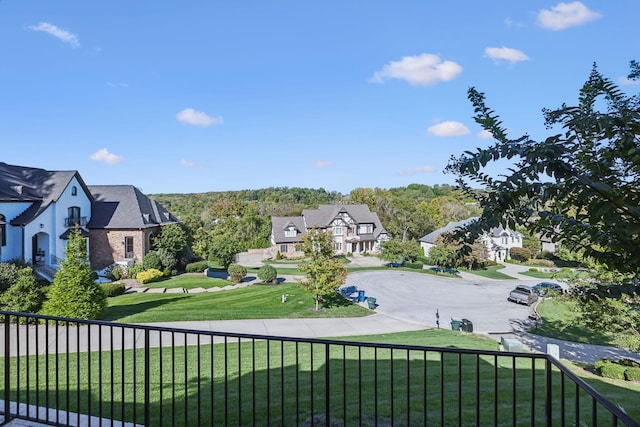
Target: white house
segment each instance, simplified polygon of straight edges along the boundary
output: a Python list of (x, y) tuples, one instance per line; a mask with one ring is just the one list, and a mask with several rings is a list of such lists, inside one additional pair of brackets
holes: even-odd
[(179, 221), (153, 200), (145, 196), (133, 186), (87, 186), (77, 171), (49, 171), (42, 169), (10, 165), (0, 162), (0, 262), (4, 262), (19, 259), (45, 270), (54, 271), (64, 257), (68, 236), (74, 230), (79, 230), (87, 242), (90, 260), (94, 268), (103, 268), (117, 261), (141, 262), (143, 256), (151, 249), (151, 237), (161, 226)]
[[(510, 249), (514, 247), (522, 248), (522, 233), (501, 227), (496, 227), (483, 234), (480, 238), (487, 248), (487, 259), (492, 260), (499, 261), (510, 258)], [(478, 217), (473, 217), (462, 221), (448, 223), (447, 225), (428, 234), (419, 239), (421, 247), (422, 247), (426, 256), (428, 256), (430, 249), (436, 245), (438, 237), (447, 232), (451, 232), (468, 224), (478, 219)]]

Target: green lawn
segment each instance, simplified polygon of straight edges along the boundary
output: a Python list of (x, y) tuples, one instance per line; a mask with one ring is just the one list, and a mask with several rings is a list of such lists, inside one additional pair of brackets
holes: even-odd
[[(337, 419), (346, 418), (343, 425), (460, 425), (516, 425), (512, 412), (515, 403), (518, 425), (536, 425), (544, 421), (545, 367), (544, 361), (514, 360), (505, 356), (477, 356), (470, 354), (442, 354), (436, 351), (374, 349), (290, 342), (236, 341), (230, 338), (228, 344), (210, 344), (204, 336), (199, 346), (151, 349), (146, 360), (143, 350), (82, 353), (58, 356), (53, 364), (48, 356), (20, 358), (20, 381), (13, 370), (8, 380), (11, 399), (20, 393), (24, 402), (29, 383), (31, 403), (36, 400), (33, 387), (39, 374), (41, 384), (48, 380), (49, 396), (43, 389), (38, 395), (40, 402), (83, 413), (90, 407), (105, 418), (141, 423), (145, 385), (149, 383), (151, 425), (251, 425), (257, 422), (269, 424), (300, 425), (313, 414), (322, 414), (328, 401)], [(380, 336), (349, 337), (359, 341), (439, 346), (496, 349), (495, 341), (447, 330), (427, 330)], [(627, 411), (632, 418), (640, 419), (640, 385), (598, 378), (577, 367), (571, 368), (610, 400)], [(552, 407), (553, 425), (560, 425), (560, 377), (554, 369), (552, 381), (553, 392)], [(576, 410), (575, 388), (567, 381), (564, 412), (570, 421)], [(592, 400), (581, 394), (579, 411), (586, 420), (590, 416)], [(610, 418), (603, 417), (598, 424), (610, 426)], [(326, 379), (330, 379), (332, 388), (329, 392), (325, 386)], [(535, 421), (528, 416), (532, 410), (536, 413)], [(118, 380), (124, 377), (127, 381), (122, 385)], [(493, 389), (497, 390), (497, 399), (493, 398)], [(86, 377), (90, 367), (93, 376)], [(149, 370), (142, 369), (148, 362)], [(58, 371), (57, 365), (66, 367)]]
[[(108, 299), (108, 308), (103, 320), (132, 323), (208, 320), (321, 317), (357, 317), (372, 314), (369, 310), (354, 304), (337, 295), (329, 301), (331, 305), (319, 313), (314, 312), (315, 304), (313, 295), (295, 283), (284, 283), (280, 285), (254, 285), (244, 288), (211, 293), (183, 294), (132, 293)], [(287, 303), (282, 303), (282, 294), (288, 294)]]
[(610, 334), (597, 332), (590, 329), (579, 322), (576, 305), (575, 301), (569, 298), (556, 298), (544, 299), (537, 307), (537, 311), (542, 319), (542, 324), (538, 327), (530, 331), (535, 334), (548, 337), (576, 342), (603, 345), (613, 345), (613, 336)]
[(201, 273), (186, 273), (180, 275), (171, 277), (157, 282), (147, 283), (149, 284), (142, 285), (149, 288), (177, 288), (192, 289), (201, 287), (202, 288), (222, 287), (233, 284), (233, 283), (221, 278), (208, 277)]
[(520, 274), (532, 277), (543, 279), (549, 279), (553, 278), (554, 274), (554, 273), (538, 271), (525, 271), (518, 274)]
[(483, 269), (477, 270), (467, 270), (467, 272), (473, 274), (481, 276), (489, 279), (502, 280), (513, 280), (514, 277), (505, 274), (499, 271), (505, 267), (501, 265), (497, 265), (495, 266), (490, 266)]

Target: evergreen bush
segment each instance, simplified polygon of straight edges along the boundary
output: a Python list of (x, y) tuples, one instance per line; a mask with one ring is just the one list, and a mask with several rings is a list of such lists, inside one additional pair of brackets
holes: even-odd
[(227, 272), (230, 277), (230, 280), (236, 283), (240, 283), (247, 273), (247, 268), (239, 264), (230, 264), (228, 268), (227, 267)]
[(257, 275), (259, 279), (263, 282), (267, 283), (271, 282), (277, 278), (277, 269), (270, 265), (263, 265), (258, 271)]
[(126, 289), (124, 283), (120, 282), (114, 282), (112, 283), (107, 283), (101, 284), (101, 288), (107, 297), (113, 297), (118, 296), (124, 294)]
[(199, 273), (204, 272), (205, 269), (208, 268), (208, 262), (206, 261), (196, 261), (198, 262), (193, 262), (186, 265), (185, 270), (188, 273)]

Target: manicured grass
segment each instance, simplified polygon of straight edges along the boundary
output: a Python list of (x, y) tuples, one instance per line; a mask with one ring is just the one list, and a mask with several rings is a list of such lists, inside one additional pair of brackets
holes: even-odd
[[(339, 296), (329, 300), (329, 306), (319, 313), (314, 311), (315, 304), (313, 295), (294, 283), (284, 283), (280, 285), (253, 285), (246, 288), (210, 293), (188, 294), (158, 294), (138, 293), (122, 295), (108, 300), (109, 306), (103, 320), (133, 323), (180, 321), (280, 318), (325, 317), (358, 317), (372, 314), (369, 310), (354, 304)], [(282, 303), (282, 294), (288, 294), (287, 303)]]
[(499, 270), (505, 268), (501, 264), (496, 266), (490, 266), (480, 270), (467, 270), (467, 272), (473, 274), (481, 276), (486, 278), (498, 280), (512, 280), (515, 278), (500, 272)]
[(234, 284), (222, 278), (208, 277), (201, 273), (186, 273), (156, 282), (149, 283), (142, 286), (150, 288), (177, 288), (192, 289), (201, 287), (206, 289), (214, 287), (222, 287)]
[(524, 271), (519, 273), (520, 274), (532, 277), (543, 279), (552, 279), (554, 274), (549, 272), (535, 271)]
[(606, 333), (602, 333), (591, 330), (579, 322), (576, 301), (570, 298), (564, 297), (555, 297), (553, 298), (546, 298), (537, 305), (537, 311), (542, 319), (542, 324), (536, 328), (530, 331), (535, 334), (548, 337), (582, 343), (605, 345), (613, 345), (613, 335)]
[[(57, 356), (54, 364), (47, 356), (20, 358), (20, 382), (12, 370), (9, 390), (13, 399), (19, 391), (24, 402), (27, 390), (24, 384), (31, 384), (30, 401), (36, 402), (34, 387), (38, 374), (41, 385), (48, 379), (49, 396), (43, 390), (38, 394), (39, 402), (83, 413), (88, 411), (89, 406), (106, 418), (141, 423), (145, 393), (149, 392), (150, 425), (237, 425), (270, 424), (299, 425), (314, 414), (324, 414), (326, 403), (330, 404), (332, 416), (343, 421), (343, 425), (425, 425), (515, 425), (513, 410), (517, 415), (517, 425), (536, 425), (544, 422), (545, 380), (545, 364), (522, 358), (515, 361), (507, 356), (477, 356), (473, 354), (442, 354), (437, 351), (408, 350), (313, 344), (299, 342), (229, 341), (225, 344), (210, 344), (208, 337), (200, 337), (198, 345), (170, 348), (152, 348), (146, 353), (142, 350), (82, 353)], [(442, 345), (470, 348), (479, 344), (476, 336), (441, 330), (351, 338), (367, 342)], [(640, 385), (596, 377), (574, 366), (575, 371), (612, 402), (626, 410), (631, 417), (640, 420)], [(552, 370), (552, 425), (561, 425), (561, 408), (569, 421), (576, 412), (575, 388), (566, 380), (564, 408), (560, 407), (561, 385), (558, 371)], [(584, 419), (589, 419), (592, 401), (581, 393), (579, 411)], [(608, 425), (612, 420), (601, 411), (600, 425)], [(488, 341), (479, 345), (495, 348), (496, 344)], [(331, 384), (331, 391), (326, 386), (327, 378)], [(535, 410), (535, 421), (529, 416)], [(90, 367), (93, 376), (87, 378)]]

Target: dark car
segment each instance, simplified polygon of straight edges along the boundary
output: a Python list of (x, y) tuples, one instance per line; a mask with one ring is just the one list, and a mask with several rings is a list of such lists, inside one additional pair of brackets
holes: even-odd
[(557, 292), (561, 294), (564, 292), (563, 288), (559, 284), (552, 282), (541, 282), (533, 286), (533, 288), (538, 295), (543, 295), (549, 291), (552, 291)]

